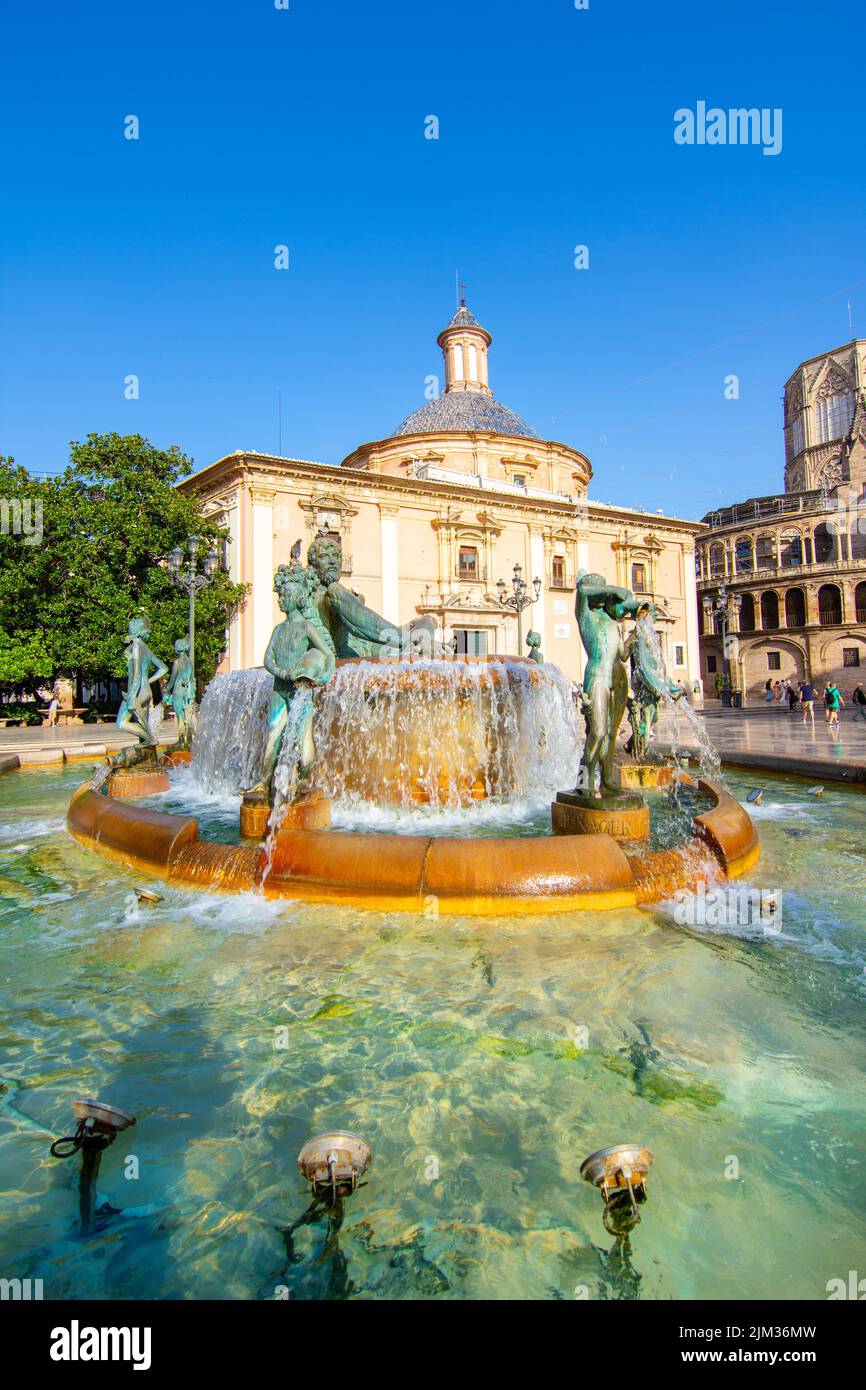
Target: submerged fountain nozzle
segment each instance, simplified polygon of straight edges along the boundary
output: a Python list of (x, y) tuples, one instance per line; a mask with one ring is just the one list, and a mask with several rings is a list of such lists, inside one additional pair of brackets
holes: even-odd
[(305, 1143), (298, 1156), (298, 1169), (310, 1183), (315, 1196), (330, 1194), (332, 1200), (354, 1191), (359, 1178), (369, 1169), (372, 1159), (372, 1151), (368, 1143), (358, 1135), (345, 1131), (335, 1131), (316, 1136)]
[(604, 1223), (610, 1234), (625, 1235), (641, 1219), (636, 1207), (647, 1200), (646, 1177), (654, 1155), (645, 1145), (621, 1144), (594, 1152), (583, 1161), (580, 1170), (581, 1176), (600, 1190), (605, 1205)]
[(51, 1155), (58, 1158), (69, 1158), (88, 1144), (104, 1149), (111, 1143), (119, 1132), (136, 1123), (135, 1118), (116, 1108), (92, 1099), (74, 1101), (72, 1107), (77, 1126), (75, 1134), (57, 1139), (50, 1146)]

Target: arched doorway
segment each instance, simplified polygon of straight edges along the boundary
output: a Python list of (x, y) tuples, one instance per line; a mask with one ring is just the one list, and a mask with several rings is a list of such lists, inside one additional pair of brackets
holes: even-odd
[(866, 623), (866, 582), (861, 582), (856, 586), (855, 593), (855, 604), (856, 618), (857, 622)]
[(761, 615), (762, 627), (766, 630), (774, 630), (779, 628), (779, 606), (778, 597), (774, 591), (765, 591), (761, 596)]
[(805, 594), (802, 588), (797, 587), (787, 590), (785, 597), (785, 612), (786, 626), (791, 629), (806, 626), (806, 615)]
[(741, 632), (750, 632), (755, 630), (756, 622), (754, 598), (751, 594), (743, 593), (739, 618), (739, 627)]
[(842, 601), (841, 592), (836, 584), (827, 584), (820, 587), (818, 594), (819, 621), (822, 626), (839, 625), (842, 621)]
[(836, 530), (822, 522), (814, 530), (814, 563), (818, 564), (838, 562), (839, 557), (838, 536)]

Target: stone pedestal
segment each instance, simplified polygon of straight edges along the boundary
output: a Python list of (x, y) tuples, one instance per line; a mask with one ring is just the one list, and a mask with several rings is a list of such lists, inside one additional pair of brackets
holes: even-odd
[[(319, 791), (314, 791), (306, 798), (286, 808), (280, 831), (301, 829), (314, 830), (327, 829), (331, 823), (331, 802)], [(244, 797), (240, 810), (240, 832), (243, 838), (261, 840), (266, 837), (272, 807), (267, 800)]]
[(601, 797), (592, 797), (579, 792), (558, 792), (551, 808), (553, 830), (555, 834), (568, 835), (605, 833), (617, 840), (628, 841), (642, 840), (648, 836), (650, 827), (649, 809), (643, 797), (637, 792), (624, 791), (618, 795), (608, 793)]
[(673, 784), (675, 770), (673, 766), (663, 763), (624, 763), (615, 765), (615, 774), (622, 789), (644, 788), (667, 788)]
[(143, 765), (115, 769), (109, 776), (107, 789), (110, 796), (123, 799), (142, 797), (169, 790), (169, 775), (167, 770), (153, 763), (148, 763)]

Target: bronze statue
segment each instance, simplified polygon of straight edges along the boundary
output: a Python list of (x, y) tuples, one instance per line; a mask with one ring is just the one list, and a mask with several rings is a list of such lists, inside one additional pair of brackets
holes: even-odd
[(430, 617), (418, 618), (398, 627), (388, 622), (368, 607), (339, 582), (342, 571), (342, 549), (339, 539), (320, 531), (308, 549), (308, 563), (318, 578), (315, 594), (315, 600), (322, 623), (329, 632), (338, 658), (395, 656), (417, 652), (420, 648), (428, 648), (433, 655), (435, 640), (435, 620)]
[[(287, 799), (294, 800), (305, 788), (314, 760), (312, 729), (313, 712), (312, 693), (315, 686), (325, 686), (333, 673), (335, 664), (333, 641), (322, 626), (312, 596), (317, 577), (301, 566), (284, 566), (277, 569), (274, 585), (280, 607), (287, 617), (273, 630), (264, 659), (265, 668), (274, 676), (274, 687), (270, 702), (268, 735), (261, 776), (258, 783), (243, 794), (250, 799), (273, 799), (273, 779), (285, 738), (290, 736), (298, 751), (297, 764), (292, 774), (294, 785)], [(295, 698), (307, 694), (307, 699)]]
[(529, 648), (529, 659), (541, 663), (544, 661), (543, 654), (541, 650), (541, 635), (534, 630), (530, 630), (527, 635), (526, 642)]
[(116, 728), (136, 734), (141, 748), (155, 748), (156, 741), (150, 728), (149, 717), (152, 704), (151, 681), (158, 680), (168, 674), (168, 668), (152, 652), (147, 645), (150, 630), (148, 618), (141, 614), (131, 620), (125, 640), (127, 673), (127, 688), (116, 718)]
[[(657, 719), (659, 702), (666, 694), (673, 700), (679, 700), (685, 692), (682, 686), (676, 684), (667, 677), (653, 627), (647, 629), (645, 623), (637, 623), (630, 655), (632, 696), (628, 699), (628, 712), (632, 733), (626, 745), (626, 752), (631, 753), (637, 763), (644, 762), (647, 758), (653, 727)], [(648, 620), (654, 618), (655, 610), (649, 607)]]
[(189, 651), (190, 644), (187, 638), (176, 639), (174, 646), (175, 655), (169, 680), (163, 695), (163, 701), (173, 708), (178, 724), (179, 742), (182, 746), (189, 742), (190, 722), (190, 714), (195, 701), (195, 681)]
[[(634, 635), (624, 642), (621, 624), (627, 616), (639, 617), (649, 610), (649, 604), (636, 598), (630, 590), (608, 584), (601, 575), (580, 571), (576, 581), (575, 614), (588, 661), (583, 680), (582, 704), (586, 727), (586, 738), (581, 762), (578, 787), (586, 795), (597, 797), (621, 795), (620, 787), (615, 784), (613, 768), (617, 735), (626, 706), (628, 683), (625, 664), (634, 642)], [(595, 787), (600, 774), (600, 789)]]

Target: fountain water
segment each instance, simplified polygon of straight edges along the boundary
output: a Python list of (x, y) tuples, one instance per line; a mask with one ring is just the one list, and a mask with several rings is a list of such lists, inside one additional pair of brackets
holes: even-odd
[(201, 704), (193, 746), (195, 780), (204, 791), (235, 795), (258, 779), (262, 763), (267, 736), (268, 705), (273, 686), (273, 677), (261, 667), (215, 676), (208, 686)]
[[(555, 666), (503, 659), (482, 662), (436, 660), (348, 661), (341, 664), (327, 687), (317, 695), (314, 734), (317, 756), (316, 777), (324, 794), (347, 804), (369, 801), (411, 808), (423, 803), (435, 808), (466, 806), (483, 799), (548, 797), (552, 788), (573, 778), (579, 755), (578, 723), (567, 679)], [(194, 771), (199, 784), (207, 791), (235, 792), (255, 781), (262, 761), (272, 677), (255, 669), (215, 678), (204, 697), (194, 747)], [(293, 756), (288, 735), (277, 776), (282, 779)]]
[[(679, 700), (674, 699), (667, 688), (668, 680), (660, 640), (651, 616), (646, 616), (639, 618), (637, 624), (643, 638), (651, 648), (664, 681), (661, 698), (671, 733), (671, 753), (675, 761), (680, 765), (683, 749), (696, 748), (701, 767), (715, 780), (721, 779), (721, 769), (719, 757), (708, 736), (704, 724), (685, 695)], [(687, 728), (692, 737), (682, 736)]]

